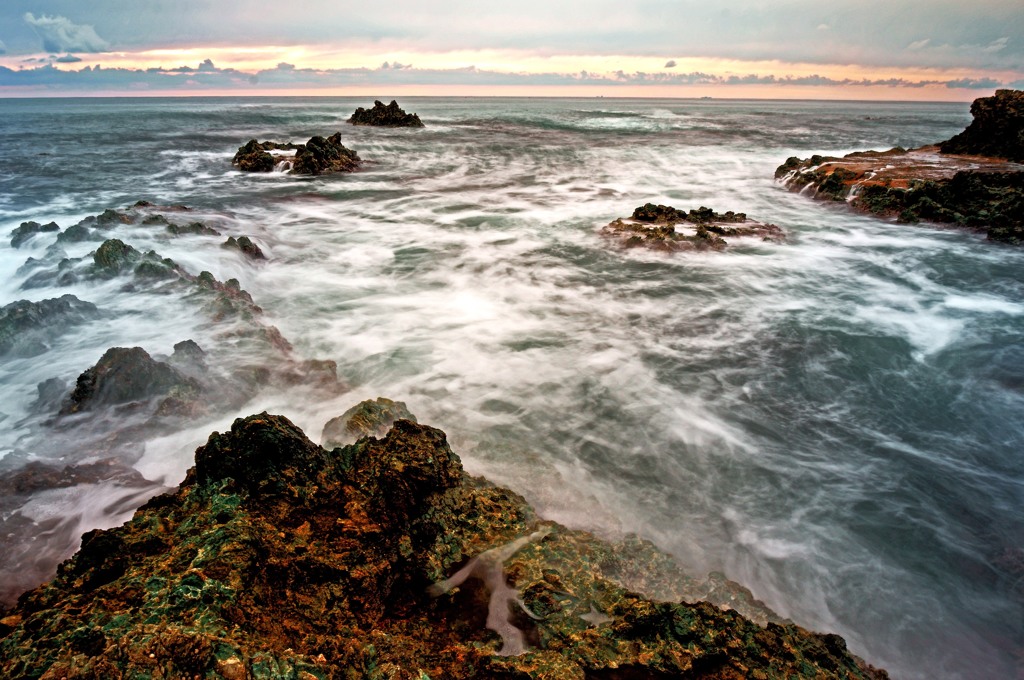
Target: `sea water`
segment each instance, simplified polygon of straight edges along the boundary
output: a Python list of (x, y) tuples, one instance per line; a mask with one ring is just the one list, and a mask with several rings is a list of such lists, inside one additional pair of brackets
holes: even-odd
[[(468, 470), (523, 493), (546, 517), (612, 537), (635, 531), (671, 553), (696, 576), (720, 569), (784, 616), (814, 630), (840, 633), (855, 653), (903, 678), (997, 678), (1020, 672), (1024, 629), (1024, 250), (986, 242), (979, 234), (874, 219), (783, 189), (772, 173), (787, 157), (916, 146), (951, 137), (971, 120), (963, 104), (671, 100), (410, 98), (400, 102), (426, 122), (424, 130), (353, 127), (344, 123), (363, 98), (3, 100), (0, 111), (0, 305), (73, 293), (103, 309), (104, 317), (53, 339), (48, 353), (0, 363), (0, 456), (9, 456), (2, 474), (14, 474), (25, 461), (90, 462), (96, 453), (53, 441), (47, 420), (30, 409), (39, 382), (56, 376), (70, 384), (111, 346), (140, 346), (161, 357), (187, 337), (208, 346), (217, 334), (187, 301), (128, 290), (119, 281), (26, 289), (22, 265), (53, 242), (51, 233), (13, 250), (6, 235), (26, 219), (69, 226), (87, 216), (136, 202), (189, 205), (224, 234), (170, 239), (154, 230), (127, 228), (115, 237), (222, 280), (236, 277), (303, 358), (333, 359), (349, 391), (334, 399), (312, 399), (303, 388), (266, 390), (240, 408), (211, 413), (179, 431), (151, 436), (126, 461), (153, 484), (142, 489), (104, 481), (43, 492), (16, 512), (40, 528), (28, 546), (0, 536), (3, 550), (28, 555), (18, 572), (40, 580), (77, 547), (80, 532), (123, 522), (146, 496), (181, 481), (197, 446), (236, 417), (268, 409), (288, 416), (316, 440), (324, 423), (364, 398), (403, 399), (420, 420), (443, 429)], [(601, 236), (600, 227), (647, 202), (738, 211), (783, 228), (783, 243), (732, 240), (726, 252), (663, 253), (623, 248)], [(236, 148), (251, 138), (299, 142), (338, 131), (366, 162), (355, 174), (314, 177), (240, 173), (230, 163)], [(227, 235), (249, 235), (269, 259), (258, 266), (219, 246)], [(68, 245), (68, 257), (88, 255), (94, 242)]]

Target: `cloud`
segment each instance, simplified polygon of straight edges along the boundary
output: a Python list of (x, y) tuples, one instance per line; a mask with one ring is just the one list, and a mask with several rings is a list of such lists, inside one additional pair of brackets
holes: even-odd
[(384, 61), (379, 68), (379, 70), (401, 70), (413, 68), (411, 64), (402, 64), (396, 61), (392, 62)]
[(930, 38), (926, 38), (921, 40), (915, 41), (909, 44), (906, 49), (911, 51), (915, 51), (920, 50), (924, 48), (931, 42)]
[(669, 60), (665, 63), (664, 68), (673, 68), (677, 66), (677, 62), (674, 60)]
[(948, 88), (983, 89), (993, 89), (1001, 86), (1002, 82), (989, 78), (979, 78), (975, 79), (967, 78), (949, 81), (943, 84)]
[[(623, 70), (601, 73), (591, 71), (530, 73), (497, 71), (474, 67), (442, 69), (422, 69), (400, 64), (396, 66), (325, 69), (299, 68), (283, 61), (275, 67), (254, 72), (218, 67), (208, 58), (196, 66), (145, 69), (85, 67), (79, 70), (59, 69), (50, 61), (60, 61), (51, 57), (45, 65), (17, 69), (0, 68), (0, 93), (7, 87), (39, 88), (55, 91), (124, 91), (149, 90), (190, 92), (235, 90), (241, 93), (254, 86), (286, 92), (290, 89), (326, 89), (357, 86), (387, 87), (393, 85), (468, 86), (598, 86), (610, 88), (625, 86), (712, 86), (721, 88), (725, 97), (736, 86), (787, 87), (828, 87), (859, 88), (880, 87), (912, 89), (935, 86), (957, 89), (991, 89), (1007, 85), (994, 79), (981, 77), (952, 80), (911, 80), (904, 78), (870, 79), (836, 78), (820, 75), (797, 76), (784, 74), (754, 73), (743, 75), (697, 71), (628, 72)], [(765, 95), (770, 96), (771, 89), (765, 89)]]
[(80, 62), (83, 60), (75, 55), (69, 54), (64, 55), (53, 60), (59, 63), (75, 63)]
[(985, 53), (994, 53), (1002, 51), (1006, 48), (1009, 40), (1009, 37), (1002, 37), (993, 41), (982, 49)]
[(43, 14), (37, 18), (30, 11), (23, 15), (24, 20), (35, 32), (42, 41), (44, 50), (51, 52), (102, 52), (108, 49), (109, 45), (106, 41), (99, 37), (91, 25), (79, 25), (60, 15), (50, 16)]

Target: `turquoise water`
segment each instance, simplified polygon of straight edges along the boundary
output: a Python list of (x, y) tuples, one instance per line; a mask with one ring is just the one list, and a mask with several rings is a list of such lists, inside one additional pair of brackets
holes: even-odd
[[(180, 433), (152, 437), (128, 462), (154, 483), (176, 485), (209, 432), (265, 407), (288, 416), (315, 438), (326, 421), (361, 399), (382, 396), (404, 400), (421, 421), (443, 428), (469, 470), (515, 488), (551, 518), (610, 536), (632, 530), (657, 542), (696, 574), (720, 569), (780, 613), (807, 627), (842, 634), (856, 653), (904, 678), (1011, 678), (1019, 667), (1024, 630), (1024, 251), (987, 243), (976, 234), (875, 221), (783, 190), (771, 177), (787, 156), (919, 145), (950, 137), (970, 120), (965, 105), (671, 100), (409, 99), (400, 102), (428, 124), (422, 131), (351, 128), (343, 122), (365, 99), (258, 99), (0, 100), (0, 234), (29, 219), (69, 226), (86, 216), (143, 200), (193, 206), (226, 234), (249, 234), (270, 259), (257, 267), (218, 247), (223, 237), (167, 238), (156, 231), (129, 226), (117, 237), (223, 279), (236, 276), (303, 358), (333, 358), (351, 391), (333, 400), (313, 400), (301, 388), (267, 391), (235, 411), (212, 414)], [(53, 340), (50, 353), (0, 364), (0, 448), (9, 462), (30, 458), (88, 461), (91, 452), (67, 444), (55, 451), (44, 418), (29, 412), (38, 382), (56, 376), (71, 382), (109, 347), (139, 345), (159, 355), (187, 337), (208, 348), (221, 340), (186, 302), (106, 283), (25, 289), (24, 259), (42, 256), (53, 238), (41, 236), (17, 250), (0, 240), (0, 304), (72, 293), (103, 308), (108, 317)], [(664, 254), (616, 248), (600, 236), (599, 227), (647, 202), (745, 212), (786, 230), (784, 244), (734, 242), (725, 253)], [(141, 492), (103, 483), (41, 496), (18, 512), (48, 529), (33, 540), (32, 552), (47, 568), (76, 546), (79, 531), (124, 521)], [(251, 138), (298, 141), (335, 131), (367, 161), (357, 174), (316, 178), (241, 174), (229, 165), (236, 147)], [(86, 255), (96, 243), (69, 245), (68, 256)]]

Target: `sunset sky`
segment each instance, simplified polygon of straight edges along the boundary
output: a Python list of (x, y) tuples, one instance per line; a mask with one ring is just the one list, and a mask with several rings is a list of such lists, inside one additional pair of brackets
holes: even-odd
[(968, 101), (1001, 87), (1024, 88), (1024, 10), (1020, 0), (862, 0), (858, 2), (811, 0), (713, 2), (684, 0), (502, 0), (391, 0), (387, 2), (222, 0), (4, 0), (0, 7), (0, 96), (188, 94), (457, 95), (618, 96), (818, 98)]

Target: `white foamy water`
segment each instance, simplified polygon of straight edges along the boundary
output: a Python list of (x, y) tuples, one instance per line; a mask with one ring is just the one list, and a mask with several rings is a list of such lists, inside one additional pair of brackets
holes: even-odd
[[(986, 243), (978, 235), (879, 222), (785, 191), (771, 180), (774, 168), (792, 155), (917, 145), (951, 136), (969, 119), (964, 106), (735, 102), (427, 99), (402, 102), (428, 124), (422, 131), (350, 128), (342, 122), (362, 100), (285, 100), (250, 108), (242, 101), (2, 102), (13, 131), (0, 147), (37, 148), (23, 175), (0, 178), (0, 234), (29, 219), (69, 226), (83, 217), (143, 200), (196, 207), (189, 217), (219, 229), (221, 236), (170, 236), (160, 227), (122, 226), (107, 235), (175, 260), (187, 271), (237, 279), (303, 359), (333, 359), (347, 392), (329, 397), (304, 384), (262, 390), (243, 404), (205, 415), (172, 432), (153, 433), (120, 456), (155, 484), (177, 484), (211, 430), (228, 428), (232, 419), (265, 409), (288, 416), (316, 440), (324, 423), (360, 400), (380, 396), (403, 400), (421, 421), (443, 428), (468, 469), (521, 492), (549, 518), (609, 535), (632, 531), (652, 539), (697, 575), (719, 569), (804, 627), (843, 634), (854, 651), (901, 678), (1008, 677), (1016, 671), (1024, 629), (1019, 561), (1024, 543), (1024, 317), (1024, 252)], [(0, 240), (0, 304), (75, 294), (107, 315), (52, 338), (47, 353), (0, 364), (0, 442), (9, 475), (28, 460), (87, 461), (97, 457), (45, 424), (51, 414), (32, 411), (37, 382), (56, 376), (70, 384), (111, 346), (140, 346), (166, 357), (175, 343), (191, 337), (223, 367), (281, 360), (237, 341), (188, 298), (113, 281), (23, 289), (25, 258), (43, 256), (54, 236), (44, 234), (16, 251)], [(664, 253), (619, 249), (599, 234), (600, 227), (647, 202), (738, 211), (786, 230), (785, 243), (733, 241), (725, 253)], [(251, 138), (296, 141), (337, 131), (367, 162), (357, 174), (316, 178), (242, 174), (229, 166), (236, 147)], [(19, 512), (37, 523), (58, 516), (82, 530), (119, 521), (125, 510), (96, 513), (113, 491), (99, 484), (35, 497)], [(269, 259), (257, 264), (219, 246), (228, 235), (249, 235)], [(114, 129), (131, 130), (118, 153), (86, 153)], [(68, 244), (67, 257), (87, 256), (100, 242)], [(35, 549), (66, 554), (74, 546), (40, 541)], [(40, 108), (52, 109), (53, 129), (35, 126)]]

